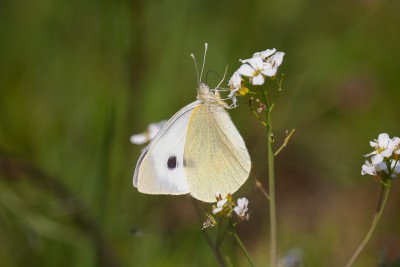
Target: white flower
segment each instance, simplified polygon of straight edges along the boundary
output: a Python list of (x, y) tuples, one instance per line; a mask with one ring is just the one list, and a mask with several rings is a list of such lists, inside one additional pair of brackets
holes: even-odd
[(266, 76), (271, 77), (275, 76), (277, 72), (279, 66), (282, 64), (285, 53), (281, 52), (277, 52), (269, 58), (267, 60), (265, 64), (264, 63), (265, 72), (268, 73)]
[(228, 83), (230, 88), (230, 94), (227, 96), (232, 99), (233, 105), (235, 108), (236, 106), (236, 101), (237, 103), (236, 96), (236, 92), (238, 92), (240, 90), (241, 86), (242, 78), (239, 72), (237, 70), (232, 76)]
[(247, 198), (243, 197), (244, 198), (239, 198), (237, 201), (237, 206), (235, 207), (234, 208), (235, 213), (239, 216), (242, 217), (246, 217), (248, 209), (248, 204), (249, 202)]
[(384, 172), (389, 173), (387, 166), (387, 165), (385, 162), (381, 162), (377, 164), (373, 165), (372, 163), (367, 160), (363, 166), (362, 164), (362, 168), (361, 173), (363, 175), (368, 174), (374, 176), (379, 174), (379, 172)]
[(283, 62), (283, 58), (285, 54), (284, 52), (277, 52), (269, 58), (266, 62), (269, 63), (273, 66), (273, 68), (277, 69), (282, 63)]
[(225, 198), (217, 202), (217, 204), (216, 208), (214, 208), (212, 212), (214, 213), (212, 214), (216, 214), (222, 211), (223, 210), (223, 206), (229, 201)]
[(238, 91), (241, 87), (241, 85), (242, 79), (240, 73), (237, 71), (236, 70), (230, 79), (228, 84), (229, 84), (231, 91), (234, 90)]
[(400, 154), (400, 138), (398, 137), (394, 137), (393, 140), (393, 153), (398, 154)]
[(371, 160), (373, 165), (377, 165), (383, 161), (385, 157), (389, 157), (392, 155), (394, 147), (394, 141), (390, 139), (388, 134), (384, 133), (383, 133), (379, 135), (377, 140), (371, 141), (370, 142), (371, 147), (375, 147), (375, 151), (372, 152), (364, 156), (371, 156), (372, 154)]
[(361, 174), (363, 175), (368, 174), (373, 176), (378, 174), (378, 173), (383, 171), (387, 173), (388, 173), (388, 171), (387, 166), (385, 162), (380, 162), (379, 164), (373, 165), (370, 161), (366, 160), (364, 165), (362, 165), (362, 167)]
[(147, 131), (146, 131), (143, 133), (132, 135), (130, 138), (130, 142), (134, 144), (140, 145), (148, 142), (152, 140), (157, 134), (165, 124), (168, 121), (164, 120), (157, 123), (151, 123), (148, 127)]
[(241, 60), (243, 64), (238, 70), (238, 72), (242, 75), (249, 77), (253, 85), (261, 85), (263, 84), (265, 79), (263, 75), (268, 76), (269, 76), (270, 72), (270, 70), (269, 65), (266, 65), (261, 57), (255, 57), (245, 60)]
[(282, 64), (285, 53), (281, 52), (276, 52), (276, 49), (268, 49), (261, 52), (254, 53), (253, 57), (245, 60), (240, 60), (243, 64), (238, 71), (241, 75), (247, 76), (253, 85), (262, 85), (265, 79), (264, 76), (271, 77), (275, 76), (277, 72), (279, 66)]
[(389, 135), (385, 133), (381, 133), (376, 140), (370, 142), (370, 145), (376, 150), (364, 156), (371, 156), (371, 162), (367, 161), (365, 163), (362, 167), (361, 175), (368, 174), (376, 176), (382, 176), (383, 172), (391, 176), (391, 178), (395, 178), (400, 172), (400, 165), (399, 161), (400, 159), (398, 155), (400, 154), (400, 137), (389, 138)]
[(361, 175), (363, 175), (368, 174), (373, 176), (376, 175), (376, 171), (375, 166), (371, 164), (368, 160), (366, 160), (364, 165), (362, 165)]

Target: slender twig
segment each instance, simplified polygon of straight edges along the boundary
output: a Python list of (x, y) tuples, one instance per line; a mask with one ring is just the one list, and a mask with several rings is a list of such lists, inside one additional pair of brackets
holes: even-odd
[(229, 219), (230, 227), (231, 225), (231, 230), (230, 234), (233, 235), (233, 236), (238, 244), (242, 251), (245, 255), (249, 263), (252, 267), (255, 267), (255, 265), (251, 257), (241, 240), (237, 234), (235, 229), (235, 225), (233, 223), (231, 219)]
[[(202, 231), (205, 238), (208, 244), (212, 250), (219, 264), (219, 266), (224, 267), (226, 267), (226, 265), (224, 261), (219, 248), (220, 248), (220, 243), (217, 242), (214, 246), (214, 244), (206, 230), (207, 229), (203, 229)], [(202, 212), (196, 201), (191, 196), (190, 198), (194, 206), (200, 223), (202, 223)], [(218, 230), (220, 228), (219, 226)]]
[(261, 182), (257, 179), (255, 179), (256, 181), (255, 186), (256, 184), (256, 188), (258, 188), (261, 192), (267, 199), (268, 201), (269, 199), (269, 197), (268, 193), (264, 188)]
[(276, 82), (277, 80), (278, 89), (278, 93), (276, 94), (274, 99), (271, 105), (270, 110), (271, 111), (272, 111), (275, 105), (277, 100), (279, 97), (282, 90), (282, 85), (284, 74), (282, 74), (279, 81), (277, 79)]
[(274, 157), (276, 157), (285, 146), (286, 148), (287, 143), (288, 145), (289, 140), (295, 131), (295, 129), (292, 129), (289, 134), (287, 133), (286, 137), (283, 143), (279, 149), (276, 149), (278, 150), (274, 153)]
[(377, 227), (380, 221), (383, 212), (386, 206), (388, 198), (390, 193), (391, 185), (391, 180), (389, 179), (386, 185), (382, 185), (382, 188), (378, 204), (378, 207), (373, 219), (371, 226), (369, 230), (353, 254), (349, 261), (345, 266), (348, 267), (352, 266), (361, 253), (364, 248), (370, 239), (372, 235)]
[(229, 257), (227, 255), (226, 257), (226, 261), (229, 267), (234, 267)]
[(256, 110), (252, 109), (252, 112), (255, 117), (259, 120), (264, 127), (267, 127), (267, 125), (258, 114)]

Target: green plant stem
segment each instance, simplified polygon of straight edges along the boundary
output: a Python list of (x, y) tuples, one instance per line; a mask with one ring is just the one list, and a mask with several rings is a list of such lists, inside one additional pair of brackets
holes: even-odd
[(255, 265), (250, 255), (246, 249), (244, 245), (239, 237), (236, 232), (235, 227), (232, 222), (233, 221), (229, 220), (231, 227), (231, 233), (234, 237), (236, 241), (240, 247), (242, 251), (245, 255), (249, 263), (252, 267), (255, 267)]
[(277, 239), (276, 214), (275, 191), (274, 166), (274, 154), (272, 146), (272, 135), (271, 116), (271, 112), (268, 112), (267, 118), (268, 124), (267, 128), (268, 138), (268, 158), (269, 180), (269, 194), (270, 220), (270, 266), (275, 267), (277, 266)]
[(220, 217), (219, 224), (217, 234), (215, 245), (219, 248), (221, 245), (225, 237), (226, 230), (227, 226), (221, 218)]
[(263, 99), (267, 106), (266, 112), (267, 122), (267, 138), (268, 164), (269, 192), (268, 197), (269, 195), (270, 220), (270, 267), (277, 267), (277, 234), (276, 213), (275, 190), (274, 165), (274, 153), (272, 145), (273, 145), (272, 118), (271, 120), (271, 110), (268, 104), (266, 93), (262, 88), (261, 91)]
[(382, 186), (381, 196), (380, 197), (377, 210), (374, 216), (371, 227), (358, 247), (348, 262), (345, 266), (348, 267), (352, 266), (361, 253), (364, 248), (370, 239), (372, 235), (376, 229), (380, 221), (383, 212), (386, 206), (388, 198), (390, 193), (391, 185), (391, 181), (389, 180), (387, 184)]
[(229, 257), (227, 255), (226, 257), (226, 261), (229, 267), (234, 267)]

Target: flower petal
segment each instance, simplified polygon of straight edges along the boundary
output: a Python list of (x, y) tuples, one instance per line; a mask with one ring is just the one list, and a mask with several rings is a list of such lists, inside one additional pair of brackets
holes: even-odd
[(400, 143), (400, 138), (399, 137), (395, 137), (392, 139), (394, 143), (394, 145), (399, 145)]
[(244, 207), (248, 207), (247, 206), (249, 202), (247, 198), (243, 197), (244, 198), (240, 198), (237, 200), (238, 206)]
[(390, 157), (392, 155), (393, 151), (392, 149), (388, 148), (386, 149), (380, 153), (382, 156), (386, 157)]
[(213, 211), (213, 214), (216, 214), (222, 211), (223, 208), (222, 207), (218, 207), (214, 209), (213, 209), (212, 213)]
[(237, 101), (236, 95), (234, 93), (232, 96), (228, 96), (230, 97), (232, 101), (233, 107), (234, 107), (238, 106), (236, 105)]
[(377, 154), (377, 151), (374, 151), (368, 154), (364, 155), (364, 157), (367, 157)]
[(262, 70), (263, 68), (263, 61), (261, 57), (254, 57), (250, 59), (249, 63), (256, 71), (258, 70)]
[(375, 175), (375, 170), (374, 166), (370, 165), (370, 166), (365, 164), (363, 165), (362, 166), (361, 175), (369, 174), (370, 175)]
[(266, 50), (261, 52), (261, 56), (264, 60), (265, 59), (270, 56), (276, 52), (276, 49), (274, 48), (272, 49), (268, 49)]
[(164, 120), (157, 123), (151, 123), (148, 127), (149, 139), (152, 140), (166, 123), (168, 121)]
[(381, 133), (378, 137), (378, 143), (379, 147), (387, 147), (389, 143), (389, 141), (390, 139), (388, 134), (386, 133)]
[(217, 207), (221, 207), (221, 208), (226, 204), (228, 200), (227, 199), (223, 199), (217, 202)]
[(264, 76), (261, 74), (256, 75), (258, 76), (253, 77), (252, 82), (253, 85), (262, 85), (264, 82)]
[(261, 73), (268, 77), (272, 77), (276, 75), (277, 70), (278, 69), (274, 67), (269, 63), (264, 63), (263, 70), (262, 69)]
[(229, 81), (229, 83), (228, 83), (230, 87), (232, 87), (236, 89), (236, 88), (240, 88), (241, 84), (241, 79), (242, 81), (240, 73), (237, 70), (232, 76)]
[(384, 162), (380, 162), (380, 163), (374, 166), (377, 171), (385, 171), (387, 174), (388, 172), (387, 164)]
[(243, 64), (238, 70), (238, 72), (242, 75), (246, 76), (251, 77), (254, 75), (255, 71), (251, 66), (247, 64)]
[(371, 160), (373, 165), (376, 165), (382, 162), (384, 158), (383, 157), (381, 154), (377, 154), (373, 156), (372, 155)]
[(252, 58), (247, 58), (249, 59), (243, 59), (245, 60), (239, 59), (240, 62), (245, 63), (249, 63), (251, 59)]
[(283, 58), (285, 54), (284, 52), (278, 52), (276, 53), (272, 56), (271, 56), (270, 60), (273, 65), (275, 68), (279, 67), (282, 63), (283, 62)]
[(140, 145), (148, 142), (149, 140), (149, 139), (148, 135), (147, 135), (143, 133), (139, 134), (136, 134), (131, 136), (130, 138), (130, 142), (133, 144), (135, 144)]
[(399, 174), (400, 172), (400, 163), (398, 161), (394, 160), (392, 160), (391, 163), (391, 168), (392, 168), (394, 173), (397, 174)]
[(375, 141), (370, 141), (370, 146), (373, 147), (377, 147), (378, 145), (379, 144)]

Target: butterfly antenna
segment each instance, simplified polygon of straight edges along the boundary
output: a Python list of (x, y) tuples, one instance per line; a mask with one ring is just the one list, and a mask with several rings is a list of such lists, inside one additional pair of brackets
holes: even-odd
[(197, 64), (196, 59), (194, 54), (193, 53), (189, 55), (193, 58), (191, 59), (193, 59), (196, 71), (197, 78), (198, 84), (199, 85), (200, 85), (200, 81), (201, 77), (199, 80), (199, 73)]
[(218, 89), (221, 84), (222, 84), (225, 79), (228, 67), (228, 65), (227, 65), (225, 70), (224, 75), (222, 79), (218, 85), (217, 85), (216, 89)]
[(202, 77), (202, 76), (204, 69), (206, 57), (208, 47), (208, 43), (205, 43), (205, 47), (203, 61), (201, 72), (200, 76), (199, 83), (200, 84)]

